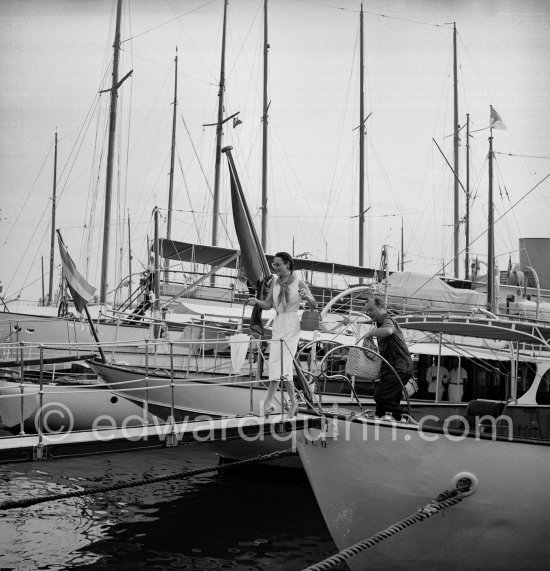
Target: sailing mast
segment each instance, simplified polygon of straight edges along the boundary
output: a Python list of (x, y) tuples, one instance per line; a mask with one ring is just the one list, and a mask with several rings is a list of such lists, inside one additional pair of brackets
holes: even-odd
[(492, 127), (490, 131), (489, 144), (488, 171), (489, 184), (488, 195), (488, 251), (487, 274), (487, 309), (493, 313), (495, 308), (494, 289), (494, 221), (493, 198), (493, 157), (492, 142), (493, 144)]
[(108, 148), (104, 221), (101, 279), (100, 292), (100, 302), (105, 304), (107, 293), (107, 285), (109, 254), (110, 230), (111, 206), (113, 167), (113, 160), (115, 144), (116, 120), (116, 112), (118, 80), (118, 72), (120, 45), (120, 34), (121, 8), (122, 0), (117, 0), (117, 8), (115, 37), (113, 46), (114, 50), (113, 68), (112, 75), (112, 84), (110, 92), (110, 115)]
[(132, 292), (132, 260), (131, 239), (131, 235), (130, 214), (128, 209), (128, 299), (131, 300)]
[(115, 146), (116, 122), (116, 111), (117, 105), (118, 89), (127, 78), (131, 76), (133, 69), (119, 81), (118, 76), (120, 45), (120, 33), (122, 0), (117, 0), (116, 26), (113, 46), (114, 52), (113, 63), (112, 80), (111, 89), (100, 91), (100, 93), (110, 91), (110, 113), (106, 181), (104, 224), (101, 277), (100, 294), (100, 302), (105, 304), (107, 294), (110, 233), (111, 205), (114, 154)]
[(454, 90), (454, 135), (453, 139), (454, 155), (454, 171), (455, 175), (454, 182), (454, 277), (459, 278), (459, 184), (458, 180), (459, 172), (459, 135), (458, 112), (458, 89), (457, 66), (457, 38), (456, 23), (453, 23), (453, 68)]
[[(361, 3), (360, 20), (360, 112), (359, 135), (359, 226), (359, 255), (358, 266), (364, 266), (364, 223), (365, 219), (364, 196), (364, 58), (363, 27), (363, 6)], [(362, 277), (359, 282), (362, 283)]]
[(268, 212), (267, 199), (267, 162), (268, 144), (267, 140), (268, 132), (268, 109), (269, 105), (268, 100), (267, 84), (268, 78), (268, 52), (269, 48), (268, 39), (268, 0), (264, 0), (264, 52), (263, 63), (264, 67), (263, 76), (263, 125), (262, 170), (262, 204), (261, 208), (262, 212), (261, 227), (261, 244), (265, 253), (267, 246), (267, 218)]
[(49, 287), (47, 304), (46, 305), (51, 306), (53, 301), (53, 283), (54, 271), (56, 224), (56, 194), (57, 172), (57, 159), (58, 141), (57, 130), (55, 136), (54, 165), (53, 183), (52, 202), (52, 212), (51, 235), (50, 261), (49, 274)]
[[(173, 108), (172, 134), (171, 143), (171, 155), (169, 181), (169, 191), (166, 238), (171, 241), (172, 214), (173, 206), (173, 195), (174, 173), (175, 151), (176, 126), (177, 110), (177, 82), (178, 60), (177, 49), (176, 47), (175, 66), (174, 95)], [(169, 260), (165, 259), (165, 281), (167, 282), (169, 278)]]
[(41, 304), (39, 305), (45, 306), (46, 304), (45, 296), (44, 279), (44, 256), (41, 256), (41, 281), (42, 291)]
[(216, 144), (215, 167), (214, 195), (213, 200), (212, 245), (216, 246), (218, 243), (218, 227), (219, 205), (220, 176), (221, 164), (221, 152), (223, 132), (223, 109), (225, 85), (225, 51), (226, 35), (227, 13), (228, 0), (224, 0), (222, 43), (220, 77), (218, 99), (218, 111), (216, 129)]
[(401, 259), (400, 268), (401, 272), (404, 272), (404, 234), (403, 217), (401, 217)]
[(469, 114), (466, 114), (466, 193), (465, 226), (465, 279), (469, 280), (470, 250), (470, 214), (469, 210), (470, 208), (470, 174), (469, 170), (470, 140), (469, 127), (470, 121)]

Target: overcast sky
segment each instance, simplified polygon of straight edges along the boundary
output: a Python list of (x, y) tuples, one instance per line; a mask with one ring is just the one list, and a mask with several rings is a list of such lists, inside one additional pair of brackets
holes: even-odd
[[(452, 21), (458, 26), (459, 122), (464, 125), (469, 112), (472, 132), (470, 181), (473, 196), (471, 223), (472, 251), (486, 261), (487, 167), (489, 104), (497, 110), (508, 129), (493, 131), (495, 152), (495, 219), (506, 213), (495, 225), (496, 251), (501, 268), (518, 259), (519, 237), (550, 237), (550, 179), (533, 189), (550, 171), (550, 3), (544, 0), (465, 0), (453, 2), (419, 0), (365, 2), (365, 110), (368, 115), (366, 140), (367, 214), (365, 265), (378, 267), (382, 245), (390, 245), (390, 260), (395, 270), (403, 220), (406, 269), (434, 273), (447, 263), (446, 274), (452, 274), (453, 177), (433, 140), (452, 161)], [(53, 171), (53, 144), (56, 128), (59, 136), (57, 224), (80, 270), (99, 288), (109, 96), (98, 91), (109, 88), (116, 0), (2, 0), (0, 67), (1, 280), (7, 300), (17, 295), (36, 301), (40, 295), (41, 257), (48, 272)], [(358, 262), (358, 144), (359, 102), (359, 0), (269, 0), (269, 253), (282, 250), (343, 263)], [(216, 122), (220, 61), (223, 0), (124, 0), (120, 78), (133, 69), (133, 75), (120, 87), (110, 265), (109, 291), (128, 269), (127, 221), (130, 215), (134, 272), (146, 261), (146, 237), (152, 235), (152, 211), (155, 204), (167, 213), (175, 49), (179, 57), (176, 173), (172, 238), (211, 244), (215, 130), (201, 125)], [(258, 217), (261, 194), (261, 149), (263, 0), (230, 0), (228, 9), (225, 117), (239, 111), (242, 125), (226, 124), (223, 144), (231, 144), (251, 211)], [(238, 247), (232, 226), (226, 160), (222, 164), (219, 245)], [(460, 175), (465, 185), (465, 131), (461, 136)]]

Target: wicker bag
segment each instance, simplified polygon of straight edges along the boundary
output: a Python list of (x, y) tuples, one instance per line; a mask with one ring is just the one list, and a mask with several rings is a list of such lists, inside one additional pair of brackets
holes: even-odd
[(370, 379), (378, 379), (379, 377), (381, 362), (381, 358), (378, 354), (376, 344), (369, 338), (364, 338), (363, 347), (370, 350), (366, 351), (358, 347), (352, 347), (349, 351), (345, 371), (347, 375)]
[(406, 391), (406, 396), (410, 397), (414, 395), (418, 390), (418, 385), (416, 381), (416, 379), (412, 378), (405, 384), (404, 391), (404, 395), (403, 395), (405, 398), (405, 393)]

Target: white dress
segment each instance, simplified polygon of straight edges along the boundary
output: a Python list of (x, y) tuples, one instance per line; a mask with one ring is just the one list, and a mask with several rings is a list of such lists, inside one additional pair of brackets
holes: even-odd
[[(277, 314), (274, 320), (272, 330), (272, 340), (270, 345), (269, 368), (269, 381), (280, 380), (282, 375), (286, 375), (288, 380), (292, 380), (294, 371), (293, 362), (293, 357), (296, 353), (300, 336), (300, 319), (298, 312), (301, 298), (298, 292), (300, 279), (296, 278), (288, 285), (288, 300), (284, 299), (279, 303), (281, 289), (280, 278), (275, 278), (273, 293), (273, 306)], [(282, 364), (281, 368), (281, 344), (282, 346)]]

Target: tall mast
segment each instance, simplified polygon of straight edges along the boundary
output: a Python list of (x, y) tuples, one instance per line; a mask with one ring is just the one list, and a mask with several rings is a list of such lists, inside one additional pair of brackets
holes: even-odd
[(269, 108), (267, 87), (268, 79), (268, 52), (269, 48), (268, 39), (268, 0), (264, 0), (264, 54), (263, 63), (264, 67), (263, 84), (263, 130), (262, 165), (262, 201), (261, 244), (265, 253), (267, 246), (267, 223), (268, 208), (267, 185), (267, 178), (268, 130), (268, 106)]
[(225, 52), (226, 34), (227, 12), (228, 0), (224, 0), (222, 43), (220, 78), (218, 98), (218, 111), (216, 129), (216, 145), (215, 168), (214, 196), (213, 203), (212, 245), (216, 246), (218, 243), (218, 227), (219, 205), (220, 174), (221, 168), (221, 152), (223, 132), (223, 108), (225, 85)]
[(153, 279), (155, 299), (153, 308), (155, 312), (155, 317), (158, 318), (158, 314), (160, 311), (160, 263), (159, 240), (159, 209), (155, 206), (154, 213), (154, 243), (153, 247), (154, 253), (154, 274)]
[(493, 154), (492, 145), (493, 139), (492, 130), (489, 139), (488, 175), (489, 177), (488, 204), (488, 245), (487, 278), (487, 309), (493, 312), (495, 307), (494, 290), (494, 222), (493, 199)]
[(52, 212), (51, 235), (50, 260), (49, 275), (49, 287), (47, 304), (48, 306), (52, 305), (53, 299), (53, 283), (54, 271), (55, 249), (56, 214), (56, 193), (57, 171), (57, 157), (58, 143), (57, 130), (55, 136), (54, 165), (53, 183), (52, 202)]
[(100, 302), (105, 304), (107, 295), (110, 231), (111, 204), (113, 169), (113, 161), (115, 145), (117, 92), (119, 82), (118, 77), (119, 56), (120, 48), (120, 34), (121, 10), (122, 0), (117, 0), (116, 26), (114, 44), (113, 43), (114, 52), (112, 78), (112, 84), (110, 92), (110, 114), (108, 148), (105, 202), (104, 225), (102, 260), (100, 295)]
[[(172, 134), (171, 143), (171, 158), (170, 163), (169, 186), (168, 212), (167, 215), (167, 229), (166, 236), (169, 241), (171, 238), (172, 217), (173, 203), (173, 193), (174, 173), (175, 151), (176, 128), (177, 108), (177, 80), (178, 62), (177, 49), (176, 47), (175, 66), (174, 95), (173, 108)], [(169, 260), (166, 258), (165, 265), (165, 280), (168, 281), (169, 277)]]
[(470, 205), (470, 180), (469, 163), (470, 155), (469, 114), (466, 114), (466, 194), (465, 227), (465, 280), (469, 279), (470, 253), (470, 211), (469, 213)]
[(403, 221), (403, 217), (401, 217), (401, 261), (400, 268), (403, 273), (404, 270), (404, 232)]
[(459, 135), (458, 112), (458, 89), (457, 66), (457, 38), (456, 23), (453, 23), (453, 67), (454, 89), (454, 135), (453, 139), (454, 145), (454, 170), (455, 174), (454, 183), (454, 277), (459, 278), (459, 184), (458, 180), (459, 172)]
[(45, 257), (41, 256), (41, 281), (42, 291), (41, 304), (39, 305), (45, 306), (46, 304), (45, 296), (44, 277), (44, 258)]
[[(359, 258), (358, 262), (359, 266), (364, 266), (364, 223), (365, 219), (364, 196), (364, 105), (364, 63), (363, 24), (363, 6), (361, 3), (360, 22), (360, 106), (359, 141)], [(359, 282), (362, 283), (362, 278)]]
[(130, 215), (128, 210), (128, 298), (130, 301), (132, 294), (132, 259), (131, 240), (131, 236)]

